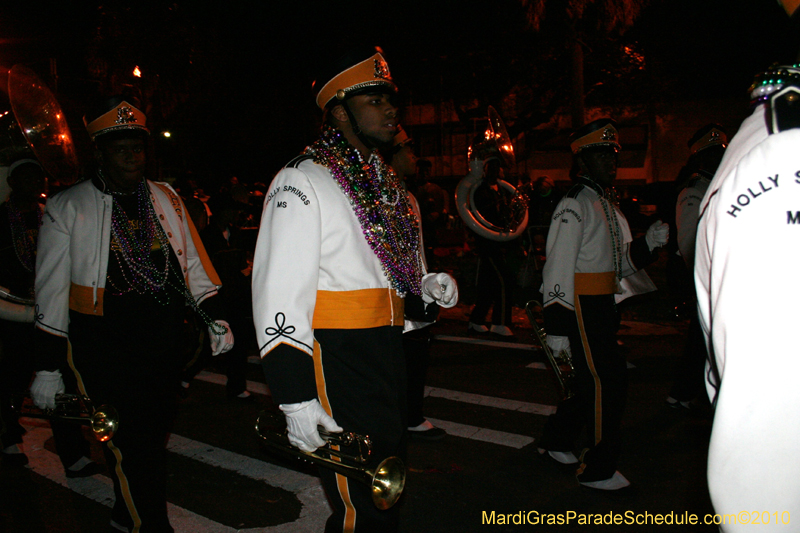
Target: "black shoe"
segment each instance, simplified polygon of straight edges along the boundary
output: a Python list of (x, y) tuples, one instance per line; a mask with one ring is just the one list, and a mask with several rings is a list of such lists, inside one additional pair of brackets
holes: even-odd
[(24, 453), (8, 453), (2, 452), (2, 460), (5, 465), (12, 467), (23, 467), (29, 464), (29, 460)]
[(436, 441), (441, 440), (447, 435), (446, 431), (437, 427), (433, 427), (428, 429), (420, 431), (408, 431), (409, 435), (412, 439), (419, 440)]
[(103, 467), (99, 464), (93, 461), (86, 464), (82, 469), (76, 470), (65, 469), (65, 474), (67, 478), (82, 478), (92, 476), (100, 473), (103, 471)]

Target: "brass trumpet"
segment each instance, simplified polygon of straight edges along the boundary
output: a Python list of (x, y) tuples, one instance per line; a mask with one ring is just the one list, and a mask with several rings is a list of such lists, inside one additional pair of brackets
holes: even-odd
[(568, 399), (573, 397), (572, 383), (575, 378), (575, 371), (571, 356), (568, 352), (564, 350), (555, 355), (546, 342), (547, 334), (544, 325), (543, 307), (541, 303), (532, 299), (526, 303), (525, 310), (530, 322), (535, 335), (547, 357), (551, 367), (554, 371), (556, 377), (561, 390), (563, 399)]
[(55, 409), (40, 409), (23, 400), (17, 405), (11, 406), (22, 417), (57, 420), (73, 421), (90, 426), (95, 438), (102, 443), (110, 440), (118, 429), (119, 423), (119, 416), (115, 408), (109, 405), (103, 405), (95, 408), (89, 398), (83, 395), (61, 394), (55, 397)]
[[(313, 463), (364, 483), (372, 489), (372, 500), (376, 507), (382, 510), (390, 509), (399, 498), (404, 488), (406, 472), (403, 461), (397, 457), (385, 458), (374, 470), (365, 466), (372, 452), (372, 444), (369, 437), (347, 432), (331, 434), (320, 428), (320, 435), (328, 444), (312, 452), (305, 452), (289, 444), (284, 416), (273, 412), (262, 411), (257, 420), (255, 428), (258, 435), (269, 448), (289, 456)], [(350, 454), (333, 448), (333, 446), (341, 448), (355, 448), (354, 453)]]

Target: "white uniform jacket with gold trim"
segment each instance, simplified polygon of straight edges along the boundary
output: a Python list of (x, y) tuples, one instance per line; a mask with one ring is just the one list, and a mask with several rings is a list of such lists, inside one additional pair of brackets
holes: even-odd
[(548, 233), (542, 290), (548, 334), (566, 336), (575, 319), (575, 299), (577, 294), (615, 294), (621, 292), (615, 269), (611, 231), (605, 213), (604, 206), (616, 222), (621, 241), (621, 255), (619, 259), (622, 277), (629, 276), (638, 270), (636, 264), (643, 265), (650, 261), (651, 255), (643, 239), (632, 240), (631, 232), (626, 219), (619, 209), (605, 199), (591, 186), (581, 183), (573, 186), (556, 207)]
[[(69, 310), (97, 316), (103, 316), (103, 296), (106, 284), (111, 230), (112, 196), (101, 191), (102, 183), (97, 178), (76, 184), (48, 199), (39, 232), (35, 283), (37, 326), (46, 332), (63, 337), (68, 337)], [(146, 181), (156, 214), (166, 234), (183, 272), (186, 282), (198, 304), (216, 293), (221, 284), (180, 198), (168, 184), (148, 181)]]
[[(800, 436), (800, 387), (796, 386), (800, 369), (800, 346), (797, 339), (798, 314), (796, 308), (800, 293), (800, 173), (800, 127), (769, 135), (765, 118), (766, 105), (761, 105), (746, 119), (731, 142), (702, 202), (696, 246), (695, 279), (700, 320), (717, 372), (707, 372), (709, 398), (717, 401), (709, 449), (708, 477), (710, 494), (717, 514), (757, 509), (774, 517), (800, 516), (800, 460), (796, 451)], [(722, 526), (724, 531), (749, 531), (747, 522)]]
[(367, 242), (360, 223), (349, 201), (326, 167), (316, 164), (309, 157), (300, 156), (279, 172), (271, 183), (264, 205), (253, 265), (253, 310), (258, 344), (262, 358), (283, 343), (312, 356), (315, 329), (358, 329), (394, 325), (403, 326), (403, 301), (391, 287), (380, 261)]
[(678, 248), (687, 268), (692, 269), (694, 264), (695, 250), (695, 245), (700, 207), (703, 197), (709, 186), (710, 178), (699, 174), (694, 174), (690, 179), (685, 187), (680, 191), (676, 204), (676, 223)]

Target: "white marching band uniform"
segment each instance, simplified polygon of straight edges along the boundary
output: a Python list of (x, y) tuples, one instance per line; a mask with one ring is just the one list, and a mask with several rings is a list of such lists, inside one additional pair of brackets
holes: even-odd
[[(323, 410), (343, 429), (371, 437), (373, 452), (369, 465), (374, 468), (381, 459), (400, 454), (406, 429), (406, 373), (402, 342), (404, 319), (404, 300), (391, 286), (380, 261), (368, 243), (352, 205), (328, 169), (306, 156), (299, 156), (274, 178), (264, 206), (253, 266), (253, 301), (254, 319), (263, 369), (275, 403), (284, 406), (318, 400)], [(374, 508), (369, 487), (324, 467), (319, 471), (334, 512), (331, 518), (342, 531), (353, 531), (360, 525), (369, 530), (393, 531), (397, 520), (397, 508), (381, 511)]]
[[(800, 295), (800, 161), (800, 129), (791, 129), (770, 135), (765, 124), (769, 107), (763, 103), (747, 118), (731, 142), (703, 200), (696, 244), (695, 275), (700, 320), (717, 373), (708, 374), (707, 391), (716, 408), (709, 450), (708, 476), (710, 495), (717, 514), (756, 511), (771, 515), (769, 525), (759, 529), (785, 528), (787, 511), (793, 520), (800, 515), (800, 458), (796, 450), (800, 437), (800, 389), (796, 384), (800, 369), (800, 350), (796, 339), (797, 313), (793, 310)], [(724, 531), (747, 531), (751, 524), (723, 525)]]
[(553, 216), (547, 240), (547, 260), (543, 273), (544, 314), (548, 336), (568, 337), (576, 370), (575, 396), (561, 402), (556, 413), (550, 416), (539, 444), (541, 450), (562, 453), (572, 452), (577, 444), (583, 427), (587, 427), (591, 444), (578, 471), (579, 482), (592, 483), (614, 478), (621, 440), (620, 428), (627, 392), (626, 362), (616, 345), (617, 316), (615, 308), (615, 295), (621, 292), (620, 279), (632, 275), (655, 258), (656, 254), (649, 250), (644, 238), (633, 240), (626, 218), (613, 203), (604, 198), (600, 187), (589, 179), (578, 177), (578, 182), (559, 203)]

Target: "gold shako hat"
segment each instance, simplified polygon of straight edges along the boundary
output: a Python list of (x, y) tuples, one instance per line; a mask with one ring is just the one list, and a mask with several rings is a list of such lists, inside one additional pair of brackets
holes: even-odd
[(149, 134), (149, 131), (146, 126), (146, 117), (144, 113), (134, 105), (123, 99), (113, 98), (109, 101), (109, 109), (96, 118), (90, 121), (84, 116), (84, 123), (89, 134), (93, 140), (102, 135), (112, 132), (124, 130), (137, 130)]
[(727, 147), (728, 141), (727, 136), (722, 127), (716, 124), (708, 124), (698, 130), (688, 142), (689, 150), (692, 155), (705, 149), (715, 146)]
[(340, 101), (364, 89), (378, 87), (393, 93), (397, 93), (397, 88), (392, 79), (389, 67), (380, 48), (375, 47), (367, 59), (353, 60), (353, 53), (340, 59), (338, 68), (333, 69), (335, 74), (314, 82), (315, 87), (318, 81), (324, 82), (317, 94), (316, 103), (322, 110), (334, 98)]
[(621, 147), (618, 141), (618, 131), (616, 123), (611, 119), (607, 118), (603, 118), (591, 122), (583, 126), (574, 132), (569, 138), (570, 146), (573, 154), (577, 154), (582, 150), (589, 147), (598, 146), (607, 146), (619, 151)]

